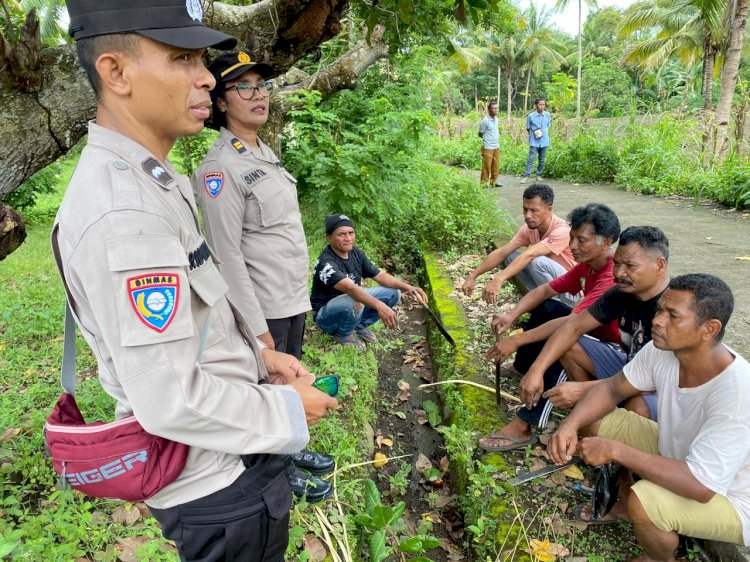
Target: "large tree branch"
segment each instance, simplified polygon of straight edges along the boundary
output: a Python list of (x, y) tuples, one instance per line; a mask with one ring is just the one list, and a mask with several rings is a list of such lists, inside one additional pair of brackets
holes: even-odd
[[(87, 121), (93, 118), (95, 111), (95, 99), (79, 66), (72, 45), (44, 49), (32, 48), (35, 37), (38, 47), (38, 23), (35, 18), (25, 28), (24, 35), (28, 41), (11, 48), (0, 36), (0, 170), (0, 197), (9, 193), (34, 173), (63, 155), (85, 134)], [(340, 32), (342, 15), (348, 10), (348, 0), (263, 0), (251, 6), (237, 7), (215, 2), (207, 12), (206, 23), (240, 38), (241, 45), (254, 51), (256, 56), (273, 64), (278, 73), (286, 72), (297, 60)], [(338, 81), (344, 88), (347, 80)]]

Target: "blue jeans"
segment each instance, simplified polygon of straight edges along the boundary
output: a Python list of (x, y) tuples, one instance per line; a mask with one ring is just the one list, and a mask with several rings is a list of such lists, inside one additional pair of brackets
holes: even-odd
[(526, 165), (525, 172), (526, 177), (530, 176), (533, 164), (538, 154), (538, 164), (536, 174), (540, 176), (542, 175), (544, 164), (545, 163), (548, 146), (544, 147), (529, 146), (529, 153)]
[[(318, 311), (315, 317), (315, 321), (322, 331), (333, 336), (346, 336), (352, 334), (357, 328), (366, 328), (379, 320), (379, 316), (376, 310), (366, 306), (361, 307), (357, 312), (354, 308), (356, 301), (345, 293), (332, 299)], [(400, 290), (380, 286), (365, 289), (370, 295), (392, 308), (396, 306), (400, 300)]]

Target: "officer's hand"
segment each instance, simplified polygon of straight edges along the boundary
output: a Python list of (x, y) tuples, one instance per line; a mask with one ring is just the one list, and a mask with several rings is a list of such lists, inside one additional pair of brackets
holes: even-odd
[(530, 370), (523, 376), (520, 382), (520, 400), (525, 404), (528, 409), (532, 409), (539, 401), (542, 395), (544, 388), (544, 378), (543, 374), (536, 374)]
[(466, 296), (471, 296), (475, 288), (475, 280), (473, 277), (469, 276), (465, 281), (462, 287), (462, 290)]
[(501, 335), (510, 328), (515, 320), (515, 317), (509, 313), (504, 313), (506, 314), (493, 315), (491, 322), (491, 326), (492, 332), (498, 335)]
[(275, 350), (275, 343), (272, 336), (269, 331), (267, 331), (257, 336), (257, 338), (265, 344), (267, 348), (272, 349), (270, 350)]
[(270, 380), (272, 384), (289, 384), (301, 377), (310, 377), (314, 378), (300, 362), (296, 357), (285, 353), (278, 352), (270, 348), (266, 348), (261, 351), (262, 357), (268, 371)]
[(397, 316), (395, 311), (386, 304), (381, 302), (377, 310), (379, 317), (386, 326), (390, 328), (396, 328), (398, 324)]
[(489, 304), (495, 304), (497, 301), (497, 295), (503, 283), (503, 280), (497, 277), (495, 277), (486, 285), (483, 292), (482, 297), (485, 302)]
[(554, 463), (559, 465), (569, 461), (576, 450), (578, 440), (578, 436), (575, 429), (567, 427), (563, 421), (557, 432), (555, 432), (551, 438), (547, 448), (547, 452)]
[(318, 422), (322, 418), (326, 416), (329, 409), (338, 409), (338, 403), (336, 399), (332, 397), (312, 386), (315, 379), (312, 375), (305, 377), (300, 377), (290, 384), (298, 393), (302, 402), (305, 412), (308, 425), (312, 425)]
[(505, 360), (508, 356), (516, 351), (518, 347), (515, 343), (515, 338), (509, 336), (508, 338), (502, 339), (496, 342), (496, 344), (487, 351), (484, 356), (485, 361), (493, 361), (496, 363), (500, 363)]

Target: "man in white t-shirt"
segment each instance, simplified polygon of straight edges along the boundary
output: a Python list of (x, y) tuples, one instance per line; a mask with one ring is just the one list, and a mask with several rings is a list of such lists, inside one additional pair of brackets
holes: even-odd
[[(619, 373), (588, 391), (551, 439), (548, 451), (553, 462), (564, 463), (577, 451), (589, 465), (617, 462), (642, 478), (630, 488), (621, 485), (620, 498), (611, 515), (632, 521), (636, 537), (645, 550), (637, 562), (673, 561), (679, 535), (750, 545), (750, 364), (720, 341), (733, 309), (733, 296), (727, 285), (716, 277), (705, 274), (691, 274), (673, 278), (659, 302), (652, 326), (652, 340)], [(618, 403), (642, 391), (658, 393), (659, 424), (634, 413), (615, 408)], [(590, 519), (590, 506), (576, 511), (582, 520)], [(578, 433), (585, 437), (578, 442)]]

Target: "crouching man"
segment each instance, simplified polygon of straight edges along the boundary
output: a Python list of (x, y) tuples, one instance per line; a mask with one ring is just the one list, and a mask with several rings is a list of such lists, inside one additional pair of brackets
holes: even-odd
[[(613, 511), (632, 522), (636, 536), (644, 551), (637, 561), (673, 561), (679, 535), (750, 545), (750, 364), (720, 341), (734, 306), (732, 292), (722, 280), (708, 274), (691, 274), (674, 278), (659, 301), (652, 327), (652, 339), (617, 375), (590, 388), (552, 438), (548, 451), (554, 463), (564, 463), (577, 451), (588, 464), (598, 465), (614, 461), (642, 477), (629, 490), (621, 486), (620, 497)], [(658, 393), (659, 423), (615, 407), (622, 401), (643, 391)]]
[[(334, 337), (337, 343), (362, 349), (366, 347), (365, 342), (378, 342), (375, 336), (368, 328), (380, 319), (389, 328), (397, 328), (397, 318), (394, 308), (400, 300), (400, 290), (416, 298), (418, 294), (423, 301), (427, 302), (427, 297), (423, 290), (401, 281), (385, 272), (379, 270), (355, 244), (356, 238), (353, 222), (345, 215), (328, 215), (325, 221), (327, 246), (319, 256), (313, 267), (313, 280), (311, 292), (311, 301), (316, 324), (326, 333)], [(371, 278), (378, 283), (379, 287), (364, 289), (361, 285), (362, 278)]]

